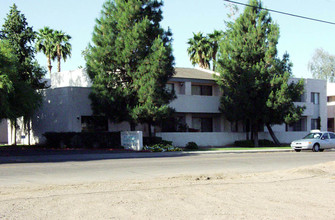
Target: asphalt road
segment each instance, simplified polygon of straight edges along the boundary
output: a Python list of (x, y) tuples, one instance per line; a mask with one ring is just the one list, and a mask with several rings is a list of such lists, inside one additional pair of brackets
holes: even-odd
[(207, 175), (221, 173), (237, 173), (260, 172), (294, 168), (302, 166), (308, 166), (331, 161), (335, 161), (335, 151), (313, 153), (315, 152), (269, 152), (247, 153), (185, 153), (179, 152), (173, 153), (154, 153), (106, 154), (90, 154), (68, 155), (64, 156), (60, 155), (55, 155), (20, 157), (0, 157), (0, 186), (7, 186), (31, 184), (68, 184), (82, 182), (116, 181), (118, 180), (137, 179), (141, 180), (151, 178), (184, 175)]

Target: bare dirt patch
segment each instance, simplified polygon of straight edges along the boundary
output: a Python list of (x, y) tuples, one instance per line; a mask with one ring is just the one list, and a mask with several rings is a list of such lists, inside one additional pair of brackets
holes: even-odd
[(288, 170), (262, 173), (224, 173), (212, 175), (184, 176), (169, 177), (141, 180), (113, 181), (59, 185), (27, 185), (0, 188), (0, 219), (177, 219), (307, 219), (335, 219), (334, 203), (335, 199), (335, 162), (330, 162), (309, 167), (302, 167)]

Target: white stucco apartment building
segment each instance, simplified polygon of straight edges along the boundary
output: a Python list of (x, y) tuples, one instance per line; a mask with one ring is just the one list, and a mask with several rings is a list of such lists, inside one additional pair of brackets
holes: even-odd
[[(225, 119), (219, 110), (221, 92), (213, 77), (213, 72), (201, 69), (187, 68), (176, 68), (176, 74), (169, 82), (167, 88), (175, 90), (177, 98), (169, 104), (176, 110), (174, 123), (166, 123), (160, 127), (154, 128), (154, 133), (166, 140), (171, 140), (175, 146), (184, 146), (191, 141), (195, 142), (201, 146), (222, 146), (233, 143), (236, 140), (244, 140), (246, 136), (245, 133), (245, 127), (241, 122), (231, 123)], [(99, 124), (92, 125), (92, 112), (90, 104), (90, 100), (88, 96), (91, 90), (91, 82), (84, 69), (77, 69), (79, 70), (56, 73), (51, 74), (51, 87), (43, 91), (44, 98), (43, 105), (37, 112), (32, 121), (32, 128), (31, 143), (44, 142), (43, 133), (48, 132), (77, 132), (86, 131), (94, 127), (102, 131), (114, 131), (131, 130), (128, 123), (113, 124), (107, 120), (98, 120)], [(327, 130), (327, 110), (326, 97), (327, 85), (325, 80), (304, 79), (305, 85), (305, 92), (300, 101), (296, 105), (305, 105), (306, 109), (301, 120), (290, 126), (284, 124), (273, 126), (273, 130), (280, 141), (284, 143), (288, 143), (307, 134), (312, 129), (316, 129), (319, 123), (322, 130)], [(28, 135), (20, 131), (17, 137), (18, 143), (27, 143)], [(259, 135), (260, 139), (272, 139), (265, 128)], [(147, 125), (140, 125), (135, 129), (143, 131), (145, 136), (148, 132)], [(10, 128), (8, 131), (8, 143), (13, 144), (13, 132)], [(296, 81), (300, 79), (290, 79)]]
[(335, 121), (335, 83), (328, 83), (327, 86), (327, 114), (328, 120), (327, 118), (328, 131), (330, 131), (334, 132), (335, 130), (335, 125), (334, 127)]
[[(188, 142), (193, 141), (202, 146), (221, 146), (233, 143), (236, 140), (246, 140), (245, 127), (241, 122), (231, 123), (225, 119), (219, 110), (220, 100), (220, 91), (213, 78), (213, 72), (209, 71), (189, 68), (176, 68), (176, 75), (168, 82), (172, 84), (178, 97), (170, 105), (176, 109), (176, 115), (180, 116), (180, 121), (185, 122), (190, 131), (197, 131), (195, 132), (160, 132), (156, 134), (166, 140), (171, 140), (176, 146), (185, 146)], [(295, 104), (300, 105), (306, 106), (302, 119), (292, 125), (276, 125), (272, 127), (279, 141), (283, 143), (288, 143), (305, 135), (312, 129), (317, 129), (319, 124), (322, 130), (327, 130), (326, 84), (326, 80), (304, 79), (305, 87), (305, 92), (300, 101)], [(271, 137), (264, 127), (264, 131), (259, 134), (259, 139), (267, 139), (271, 140)], [(290, 79), (290, 81), (297, 81), (301, 79)]]

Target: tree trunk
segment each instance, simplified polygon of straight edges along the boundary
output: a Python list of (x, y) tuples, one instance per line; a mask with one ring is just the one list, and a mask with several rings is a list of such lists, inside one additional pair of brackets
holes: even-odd
[(254, 147), (259, 147), (258, 133), (258, 131), (255, 131), (254, 134)]
[(152, 137), (151, 124), (152, 123), (148, 123), (148, 127), (149, 137)]
[(204, 67), (203, 63), (202, 54), (199, 50), (198, 52), (198, 56), (199, 60), (198, 59), (199, 64), (198, 62), (200, 68), (204, 68), (203, 65)]
[[(51, 59), (50, 54), (47, 58), (47, 60), (49, 72), (51, 74), (52, 67), (51, 63)], [(50, 77), (51, 77), (51, 76), (50, 75)]]
[(278, 139), (276, 137), (270, 125), (267, 123), (266, 126), (273, 140), (276, 145), (280, 145), (280, 143)]
[(253, 128), (254, 132), (253, 137), (254, 143), (254, 147), (258, 147), (259, 146), (258, 133), (258, 123), (256, 122), (257, 123), (253, 123)]
[(213, 56), (213, 72), (215, 72), (216, 66), (216, 54), (214, 51)]
[(28, 131), (28, 145), (30, 146), (31, 145), (30, 140), (30, 133), (31, 129), (30, 124), (30, 120), (29, 118), (27, 127)]
[(57, 54), (58, 68), (58, 72), (61, 72), (61, 57), (60, 48), (58, 44), (57, 46)]
[(250, 124), (248, 119), (247, 121), (246, 119), (245, 124), (246, 136), (246, 140), (249, 140)]
[(58, 61), (58, 72), (61, 72), (61, 58), (59, 55), (57, 59)]
[(17, 123), (17, 119), (15, 119), (14, 124), (14, 145), (16, 146), (17, 145), (16, 134)]
[(134, 122), (130, 122), (130, 129), (131, 131), (135, 131), (136, 127), (136, 124)]

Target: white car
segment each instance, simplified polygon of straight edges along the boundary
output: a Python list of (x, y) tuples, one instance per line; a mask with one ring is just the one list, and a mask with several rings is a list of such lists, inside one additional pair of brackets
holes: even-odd
[(335, 135), (333, 132), (321, 131), (311, 131), (311, 133), (310, 133), (302, 139), (293, 141), (291, 144), (291, 148), (295, 150), (296, 152), (300, 152), (302, 150), (311, 150), (315, 152), (324, 151), (324, 149), (326, 149), (335, 148)]

